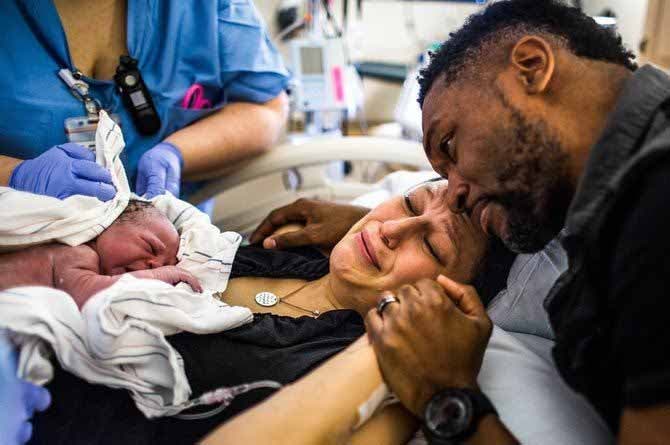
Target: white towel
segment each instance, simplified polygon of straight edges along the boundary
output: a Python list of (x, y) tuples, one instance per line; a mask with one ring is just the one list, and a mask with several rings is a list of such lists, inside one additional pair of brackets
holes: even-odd
[[(167, 194), (152, 199), (153, 204), (167, 215), (180, 233), (179, 265), (197, 276), (205, 290), (202, 294), (195, 294), (186, 283), (174, 287), (161, 281), (137, 279), (129, 275), (123, 277), (112, 286), (91, 297), (80, 312), (69, 295), (59, 290), (43, 287), (22, 287), (0, 292), (0, 328), (7, 328), (20, 349), (19, 376), (40, 385), (48, 382), (54, 372), (48, 357), (51, 349), (64, 369), (90, 382), (129, 390), (138, 408), (148, 417), (177, 414), (191, 395), (180, 355), (165, 341), (165, 336), (180, 332), (211, 333), (233, 328), (252, 321), (253, 317), (249, 309), (229, 306), (212, 297), (212, 292), (225, 290), (236, 251), (242, 236), (233, 232), (222, 233), (210, 223), (209, 217), (185, 202)], [(120, 128), (102, 111), (96, 137), (97, 162), (110, 169), (118, 194), (106, 204), (92, 197), (74, 196), (64, 200), (0, 188), (0, 208), (4, 209), (0, 223), (0, 249), (13, 250), (31, 245), (56, 241), (76, 246), (96, 237), (118, 217), (132, 196), (119, 155), (124, 146)]]

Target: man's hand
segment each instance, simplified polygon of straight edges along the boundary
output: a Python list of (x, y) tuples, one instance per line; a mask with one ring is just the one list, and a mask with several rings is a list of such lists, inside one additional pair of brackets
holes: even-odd
[[(290, 204), (271, 211), (250, 237), (251, 244), (263, 241), (263, 247), (270, 249), (278, 249), (311, 245), (327, 248), (333, 247), (348, 231), (356, 222), (369, 212), (367, 208), (355, 206), (301, 198)], [(271, 236), (278, 228), (289, 223), (299, 223), (304, 224), (304, 228), (279, 235)]]
[(138, 278), (154, 279), (162, 281), (172, 285), (175, 285), (181, 282), (187, 283), (194, 291), (199, 292), (203, 291), (202, 287), (198, 279), (194, 275), (182, 268), (175, 266), (164, 266), (153, 269), (131, 272), (130, 274)]
[(477, 388), (476, 379), (482, 364), (484, 352), (492, 330), (492, 324), (474, 288), (457, 283), (443, 276), (439, 276), (437, 282), (432, 280), (422, 280), (413, 285), (404, 285), (395, 294), (399, 302), (388, 304), (380, 316), (375, 309), (368, 312), (365, 320), (369, 338), (374, 348), (385, 380), (404, 405), (417, 416), (422, 417), (424, 408), (431, 397), (439, 390), (446, 387)]

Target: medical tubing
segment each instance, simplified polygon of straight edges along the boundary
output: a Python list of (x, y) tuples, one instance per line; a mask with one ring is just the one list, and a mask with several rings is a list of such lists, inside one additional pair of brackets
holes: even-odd
[(199, 406), (219, 404), (219, 406), (209, 411), (201, 413), (175, 415), (176, 418), (187, 420), (197, 420), (211, 417), (220, 413), (239, 395), (257, 389), (266, 388), (275, 389), (279, 389), (283, 386), (278, 382), (270, 380), (263, 380), (230, 387), (221, 387), (203, 394), (196, 398), (185, 403), (184, 410), (190, 409)]

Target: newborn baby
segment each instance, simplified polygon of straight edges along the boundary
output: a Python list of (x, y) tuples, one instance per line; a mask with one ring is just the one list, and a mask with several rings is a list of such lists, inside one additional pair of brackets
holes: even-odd
[(23, 285), (39, 285), (53, 287), (67, 292), (73, 297), (79, 308), (94, 294), (112, 285), (125, 273), (141, 278), (157, 279), (173, 285), (183, 281), (187, 283), (197, 292), (203, 291), (196, 278), (186, 270), (176, 267), (176, 256), (179, 245), (179, 236), (175, 228), (161, 212), (150, 204), (140, 201), (130, 201), (129, 205), (114, 223), (92, 241), (76, 247), (55, 243), (31, 247), (19, 252), (0, 254), (0, 290)]

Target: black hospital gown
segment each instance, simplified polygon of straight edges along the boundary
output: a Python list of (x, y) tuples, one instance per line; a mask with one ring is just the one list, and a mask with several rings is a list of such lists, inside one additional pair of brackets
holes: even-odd
[[(287, 383), (294, 381), (349, 345), (364, 333), (363, 320), (355, 311), (337, 310), (322, 314), (318, 319), (307, 317), (295, 318), (256, 313), (251, 324), (217, 334), (201, 335), (183, 333), (167, 338), (183, 357), (186, 371), (194, 396), (215, 388), (266, 379)], [(34, 419), (34, 434), (31, 443), (48, 445), (103, 444), (126, 445), (153, 444), (192, 444), (232, 416), (254, 405), (273, 393), (271, 389), (260, 389), (238, 396), (230, 406), (218, 415), (203, 420), (183, 420), (175, 418), (146, 419), (135, 406), (127, 391), (90, 384), (57, 367), (54, 379), (48, 386), (53, 398), (52, 406)], [(255, 276), (315, 279), (328, 272), (328, 261), (314, 249), (299, 249), (289, 252), (269, 251), (252, 247), (246, 247), (239, 250), (233, 269), (233, 276)]]

